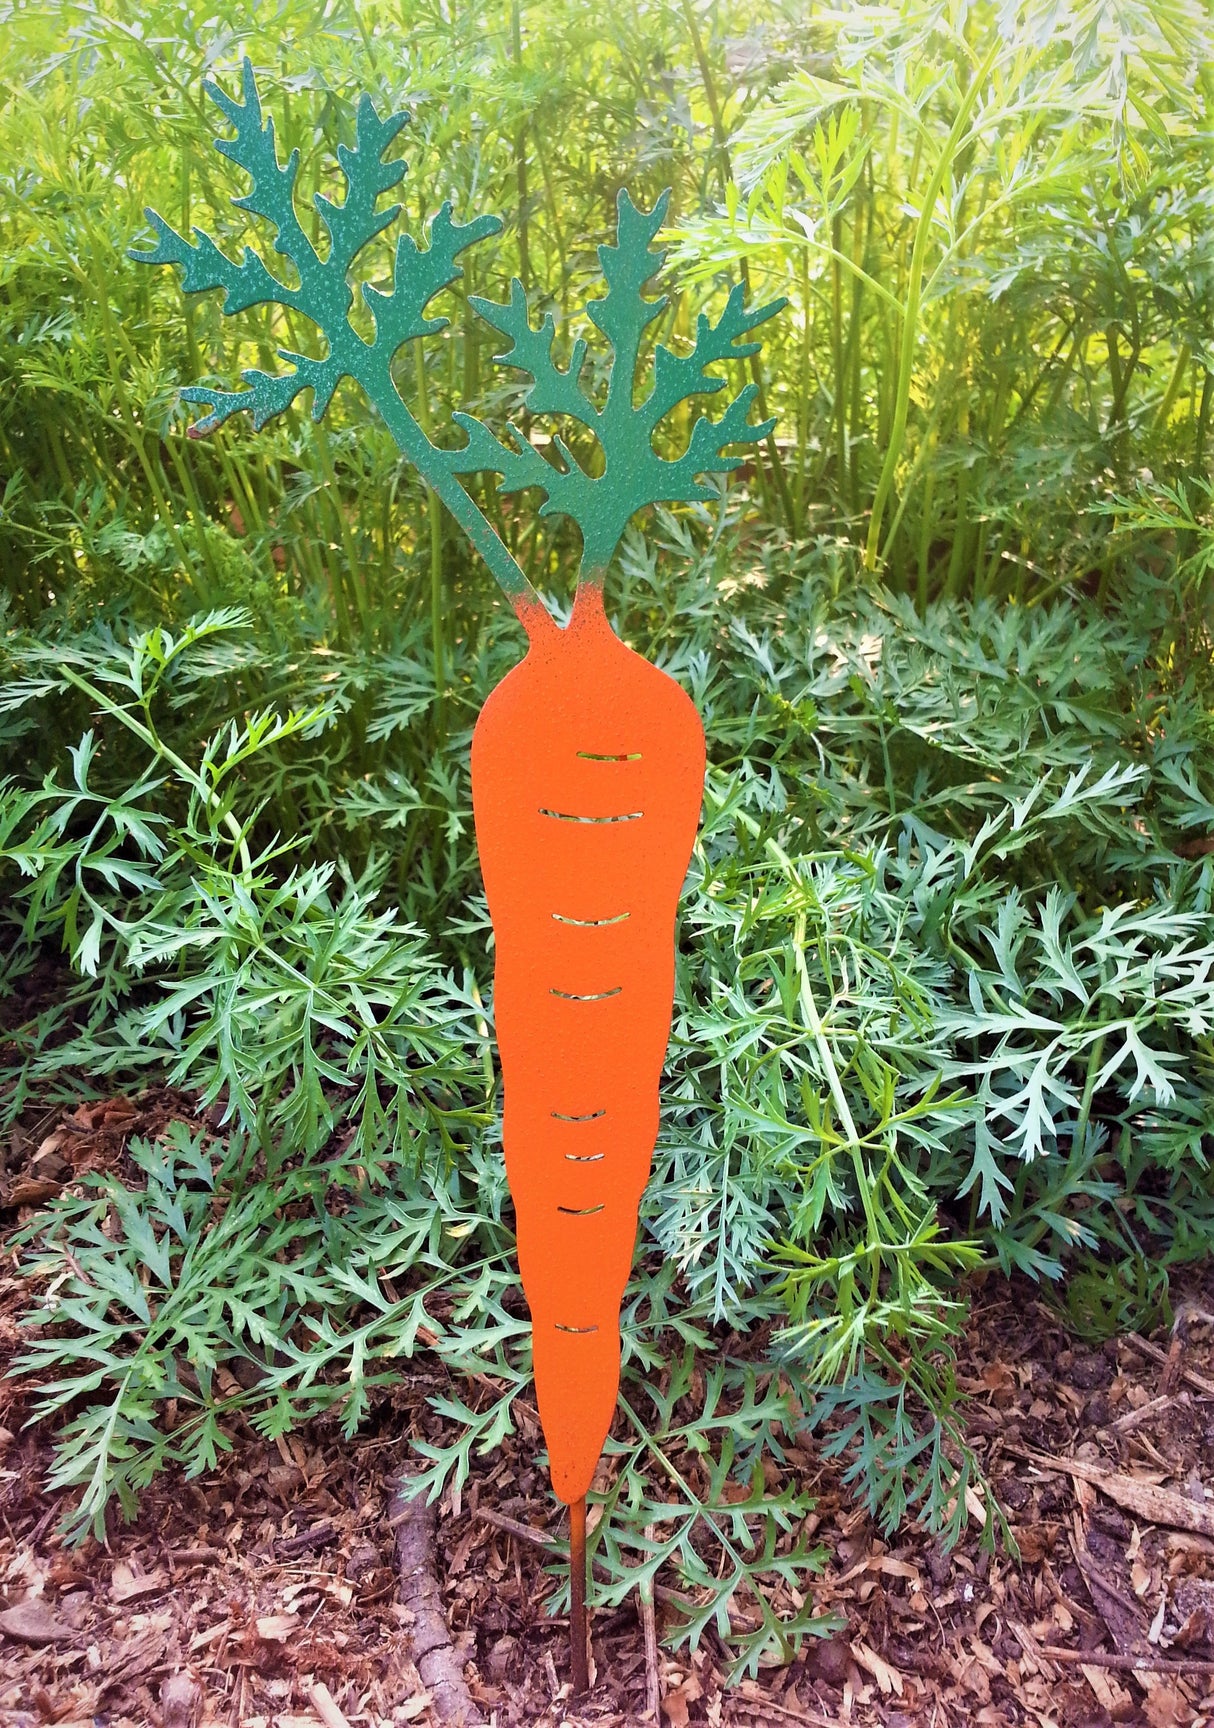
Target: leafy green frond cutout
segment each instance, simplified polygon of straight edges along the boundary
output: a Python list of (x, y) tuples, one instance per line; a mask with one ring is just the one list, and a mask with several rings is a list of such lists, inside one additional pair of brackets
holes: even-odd
[(666, 310), (667, 298), (645, 299), (642, 290), (662, 266), (666, 250), (650, 246), (665, 216), (670, 194), (664, 192), (651, 212), (642, 212), (623, 189), (618, 196), (616, 243), (597, 248), (608, 292), (587, 305), (587, 316), (612, 347), (612, 367), (606, 398), (600, 407), (585, 392), (580, 381), (588, 346), (581, 337), (574, 343), (568, 367), (562, 370), (554, 357), (555, 321), (548, 313), (538, 329), (532, 327), (523, 286), (515, 279), (506, 304), (473, 297), (472, 306), (510, 343), (496, 358), (532, 376), (523, 400), (529, 413), (570, 417), (595, 436), (604, 457), (603, 472), (590, 477), (558, 433), (552, 440), (560, 465), (544, 458), (517, 426), (508, 426), (504, 443), (468, 413), (453, 415), (468, 436), (464, 448), (444, 453), (451, 474), (496, 471), (502, 493), (540, 487), (546, 495), (540, 514), (564, 514), (576, 521), (583, 536), (583, 569), (605, 568), (632, 515), (649, 503), (709, 500), (713, 495), (699, 476), (736, 469), (744, 458), (723, 454), (731, 446), (759, 441), (773, 429), (774, 420), (756, 425), (747, 420), (757, 387), (748, 384), (718, 420), (697, 419), (685, 453), (673, 460), (657, 455), (652, 437), (662, 419), (683, 401), (723, 390), (726, 380), (706, 373), (713, 363), (749, 358), (760, 345), (741, 339), (784, 307), (783, 298), (757, 308), (746, 308), (742, 286), (735, 287), (716, 323), (701, 313), (692, 352), (681, 356), (659, 343), (653, 356), (653, 385), (644, 401), (633, 405), (643, 332)]
[(426, 249), (420, 251), (412, 237), (404, 234), (397, 240), (393, 288), (389, 293), (364, 284), (362, 295), (373, 315), (376, 328), (376, 345), (393, 354), (405, 341), (443, 330), (450, 320), (424, 317), (425, 307), (434, 296), (459, 278), (463, 268), (454, 262), (457, 255), (481, 239), (499, 232), (502, 225), (500, 218), (486, 213), (463, 225), (452, 219), (450, 201), (442, 205), (429, 226)]
[(603, 472), (592, 478), (558, 435), (551, 463), (513, 426), (500, 441), (468, 414), (453, 415), (468, 439), (461, 450), (438, 449), (411, 413), (394, 382), (391, 362), (403, 344), (442, 330), (447, 320), (426, 316), (431, 300), (461, 276), (460, 253), (503, 225), (488, 213), (459, 224), (445, 202), (430, 223), (424, 250), (407, 234), (397, 238), (391, 287), (359, 286), (375, 330), (369, 342), (349, 322), (355, 291), (349, 278), (360, 253), (399, 215), (400, 204), (378, 205), (405, 175), (405, 164), (385, 158), (409, 119), (403, 111), (381, 119), (367, 94), (358, 103), (355, 144), (337, 148), (347, 193), (340, 205), (318, 193), (312, 201), (329, 239), (323, 255), (303, 231), (295, 206), (299, 152), (280, 162), (273, 122), (264, 116), (252, 67), (245, 59), (239, 99), (209, 81), (205, 89), (234, 130), (217, 148), (249, 177), (252, 187), (233, 204), (272, 226), (274, 252), (293, 267), (296, 283), (285, 282), (248, 246), (236, 262), (197, 228), (190, 240), (149, 209), (156, 244), (127, 254), (137, 262), (179, 265), (186, 293), (222, 290), (226, 315), (260, 304), (276, 304), (316, 325), (326, 347), (319, 357), (279, 347), (287, 371), (244, 370), (242, 390), (200, 383), (183, 391), (183, 399), (206, 410), (189, 431), (199, 437), (248, 410), (258, 430), (310, 389), (313, 419), (321, 419), (343, 377), (355, 380), (383, 416), (399, 448), (446, 505), (533, 633), (550, 624), (538, 594), (459, 477), (477, 471), (498, 472), (504, 492), (536, 486), (545, 494), (540, 513), (570, 515), (583, 533), (583, 571), (602, 572), (633, 514), (647, 504), (712, 499), (700, 476), (738, 468), (742, 458), (725, 450), (766, 437), (775, 422), (752, 426), (747, 418), (756, 390), (746, 387), (718, 420), (698, 419), (681, 457), (663, 460), (653, 449), (653, 435), (662, 418), (683, 401), (721, 391), (725, 381), (706, 372), (716, 362), (750, 358), (759, 346), (743, 339), (785, 303), (749, 308), (736, 288), (716, 323), (701, 315), (690, 354), (656, 348), (648, 397), (637, 407), (634, 398), (641, 340), (668, 301), (644, 298), (643, 289), (664, 263), (665, 249), (650, 246), (666, 212), (668, 193), (647, 213), (620, 192), (615, 244), (598, 247), (607, 292), (587, 307), (588, 317), (613, 350), (610, 383), (601, 406), (581, 386), (587, 343), (579, 339), (564, 370), (553, 356), (557, 328), (551, 314), (533, 329), (523, 288), (515, 281), (507, 304), (474, 299), (475, 308), (510, 344), (499, 358), (531, 375), (526, 404), (532, 413), (570, 417), (599, 443)]
[(152, 249), (130, 249), (129, 256), (140, 263), (180, 265), (187, 293), (223, 289), (228, 316), (267, 302), (301, 314), (318, 328), (327, 343), (327, 355), (315, 359), (282, 347), (278, 352), (295, 370), (277, 374), (251, 368), (242, 374), (248, 389), (233, 391), (198, 385), (183, 392), (183, 399), (209, 410), (190, 430), (194, 436), (209, 432), (238, 412), (251, 410), (257, 428), (288, 407), (305, 388), (313, 391), (312, 418), (322, 417), (341, 378), (352, 376), (376, 399), (390, 383), (391, 358), (403, 343), (443, 328), (446, 320), (425, 317), (428, 301), (462, 274), (456, 259), (468, 246), (501, 228), (500, 219), (487, 215), (459, 225), (446, 203), (432, 221), (425, 251), (406, 235), (397, 240), (393, 289), (384, 292), (363, 284), (361, 292), (375, 319), (375, 341), (368, 345), (348, 322), (354, 294), (348, 278), (359, 253), (400, 215), (399, 203), (378, 209), (379, 199), (402, 181), (407, 165), (384, 157), (410, 118), (402, 111), (381, 119), (366, 93), (358, 104), (355, 146), (338, 145), (337, 155), (346, 184), (346, 198), (338, 205), (318, 192), (313, 201), (329, 239), (323, 258), (301, 228), (294, 202), (299, 156), (295, 150), (284, 165), (279, 160), (273, 120), (264, 118), (251, 63), (245, 58), (240, 101), (209, 80), (205, 90), (234, 128), (235, 137), (217, 142), (216, 148), (251, 177), (252, 188), (232, 204), (273, 225), (273, 250), (292, 264), (299, 281), (294, 288), (278, 278), (249, 246), (236, 263), (199, 229), (189, 241), (153, 210), (146, 213), (158, 237)]

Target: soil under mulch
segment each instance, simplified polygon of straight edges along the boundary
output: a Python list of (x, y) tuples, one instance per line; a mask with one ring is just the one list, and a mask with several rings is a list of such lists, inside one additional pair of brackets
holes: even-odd
[[(484, 1723), (618, 1727), (642, 1722), (656, 1680), (663, 1725), (885, 1724), (885, 1728), (1029, 1723), (1058, 1728), (1141, 1722), (1164, 1728), (1214, 1720), (1214, 1267), (1173, 1280), (1175, 1330), (1092, 1346), (1069, 1339), (1032, 1284), (991, 1280), (977, 1287), (958, 1367), (971, 1439), (1014, 1531), (1021, 1558), (980, 1549), (981, 1507), (951, 1554), (913, 1525), (883, 1540), (813, 1436), (794, 1437), (789, 1466), (817, 1500), (808, 1531), (830, 1556), (824, 1574), (808, 1583), (817, 1611), (845, 1618), (847, 1628), (752, 1682), (726, 1687), (729, 1658), (709, 1630), (695, 1655), (662, 1651), (648, 1669), (638, 1602), (593, 1618), (594, 1691), (575, 1707), (567, 1684), (567, 1625), (544, 1611), (557, 1585), (541, 1542), (563, 1528), (530, 1436), (517, 1434), (475, 1467), (462, 1495), (439, 1506), (434, 1567), (457, 1659)], [(51, 1436), (27, 1428), (29, 1386), (0, 1381), (0, 1724), (211, 1725), (438, 1728), (437, 1701), (413, 1663), (413, 1617), (397, 1566), (388, 1506), (409, 1461), (404, 1435), (436, 1432), (426, 1400), (446, 1379), (423, 1352), (363, 1435), (349, 1443), (326, 1421), (269, 1444), (236, 1425), (233, 1451), (213, 1474), (193, 1482), (163, 1476), (148, 1489), (133, 1525), (113, 1524), (108, 1542), (69, 1550), (54, 1533), (62, 1502), (45, 1491)], [(187, 1102), (165, 1093), (86, 1104), (37, 1125), (36, 1144), (10, 1148), (4, 1223), (16, 1223), (66, 1176), (119, 1161), (127, 1135), (152, 1133)], [(16, 1349), (16, 1316), (30, 1291), (10, 1262), (0, 1273), (0, 1362)]]

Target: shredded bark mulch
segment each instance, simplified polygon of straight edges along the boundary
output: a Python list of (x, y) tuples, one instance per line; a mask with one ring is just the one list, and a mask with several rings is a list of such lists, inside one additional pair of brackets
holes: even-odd
[[(350, 1443), (326, 1420), (271, 1444), (236, 1426), (233, 1451), (213, 1474), (192, 1482), (164, 1476), (146, 1491), (136, 1522), (70, 1550), (55, 1533), (62, 1502), (45, 1491), (51, 1436), (27, 1427), (29, 1387), (0, 1381), (0, 1724), (261, 1728), (443, 1728), (462, 1714), (470, 1724), (677, 1728), (856, 1724), (900, 1728), (1040, 1724), (1042, 1728), (1106, 1728), (1111, 1722), (1180, 1728), (1214, 1719), (1214, 1267), (1173, 1278), (1176, 1326), (1149, 1338), (1132, 1335), (1094, 1346), (1073, 1341), (1030, 1283), (979, 1284), (958, 1363), (970, 1437), (1015, 1534), (1020, 1560), (979, 1546), (985, 1508), (975, 1494), (966, 1535), (951, 1553), (912, 1524), (884, 1541), (814, 1436), (794, 1436), (789, 1467), (817, 1500), (807, 1531), (831, 1556), (824, 1574), (809, 1584), (817, 1611), (845, 1618), (846, 1630), (809, 1644), (793, 1663), (727, 1687), (731, 1659), (710, 1630), (694, 1655), (662, 1649), (663, 1610), (634, 1601), (593, 1616), (594, 1689), (575, 1706), (567, 1682), (567, 1625), (547, 1608), (558, 1587), (544, 1544), (563, 1530), (531, 1437), (517, 1434), (476, 1467), (461, 1496), (446, 1495), (431, 1518), (404, 1517), (397, 1495), (409, 1462), (406, 1435), (436, 1432), (424, 1399), (435, 1383), (421, 1356), (364, 1433)], [(11, 1223), (47, 1196), (20, 1183), (53, 1185), (118, 1160), (126, 1137), (184, 1110), (171, 1093), (87, 1103), (57, 1116), (11, 1156), (1, 1202)], [(0, 1274), (0, 1360), (17, 1347), (16, 1315), (29, 1290), (8, 1263)]]

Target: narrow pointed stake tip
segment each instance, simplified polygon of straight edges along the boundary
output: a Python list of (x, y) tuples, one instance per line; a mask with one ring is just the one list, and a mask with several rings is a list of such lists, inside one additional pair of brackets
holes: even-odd
[(574, 1698), (584, 1696), (589, 1689), (588, 1658), (588, 1632), (586, 1606), (586, 1502), (584, 1497), (570, 1505), (570, 1573), (571, 1595), (570, 1633), (571, 1643), (571, 1681)]

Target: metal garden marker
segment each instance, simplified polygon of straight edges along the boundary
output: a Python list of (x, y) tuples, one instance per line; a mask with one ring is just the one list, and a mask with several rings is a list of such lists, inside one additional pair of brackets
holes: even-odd
[[(336, 151), (348, 187), (343, 204), (313, 199), (331, 244), (323, 259), (301, 229), (293, 201), (299, 152), (282, 165), (246, 59), (241, 102), (209, 82), (206, 90), (236, 131), (216, 147), (252, 178), (252, 189), (233, 203), (274, 226), (274, 250), (293, 264), (299, 286), (285, 286), (249, 248), (235, 264), (201, 232), (193, 244), (149, 210), (159, 240), (135, 260), (181, 265), (185, 291), (225, 290), (225, 314), (276, 302), (317, 326), (328, 348), (322, 359), (280, 350), (291, 371), (246, 371), (243, 391), (190, 387), (182, 396), (208, 409), (190, 435), (203, 435), (245, 409), (259, 428), (308, 388), (319, 420), (343, 377), (355, 379), (385, 419), (400, 449), (449, 508), (508, 596), (529, 638), (526, 655), (489, 696), (472, 736), (472, 785), (477, 845), (496, 938), (495, 1017), (504, 1083), (503, 1135), (524, 1291), (532, 1314), (535, 1387), (556, 1495), (571, 1506), (572, 1677), (575, 1693), (587, 1689), (585, 1497), (618, 1400), (619, 1312), (658, 1126), (658, 1091), (673, 1009), (675, 913), (699, 818), (705, 745), (697, 712), (679, 685), (618, 640), (603, 609), (603, 576), (630, 517), (648, 503), (712, 499), (698, 476), (739, 466), (725, 448), (762, 439), (772, 427), (747, 422), (756, 387), (748, 385), (715, 422), (699, 417), (681, 458), (661, 459), (651, 445), (658, 423), (678, 404), (725, 387), (704, 368), (758, 351), (742, 338), (784, 303), (748, 309), (736, 287), (716, 324), (701, 314), (690, 354), (655, 347), (650, 389), (638, 406), (635, 387), (643, 335), (668, 304), (641, 294), (665, 255), (652, 247), (669, 195), (648, 214), (619, 192), (616, 243), (598, 247), (607, 292), (585, 310), (613, 351), (609, 387), (598, 403), (581, 386), (586, 343), (576, 341), (567, 370), (555, 363), (552, 314), (534, 330), (520, 282), (505, 305), (474, 298), (474, 309), (507, 340), (498, 359), (529, 374), (529, 413), (567, 417), (599, 443), (603, 470), (592, 478), (558, 434), (552, 463), (513, 426), (502, 443), (469, 414), (454, 414), (468, 441), (457, 451), (433, 446), (394, 385), (391, 363), (403, 344), (445, 328), (425, 308), (462, 273), (456, 256), (502, 226), (492, 215), (457, 224), (445, 203), (431, 222), (424, 251), (407, 234), (398, 238), (392, 289), (361, 288), (376, 334), (368, 343), (351, 327), (349, 273), (360, 251), (400, 213), (376, 204), (406, 173), (383, 157), (408, 120), (403, 112), (381, 120), (367, 95), (359, 103), (355, 147)], [(582, 532), (583, 552), (570, 624), (561, 628), (457, 477), (482, 470), (501, 474), (501, 491), (542, 490), (541, 514), (571, 516)]]

